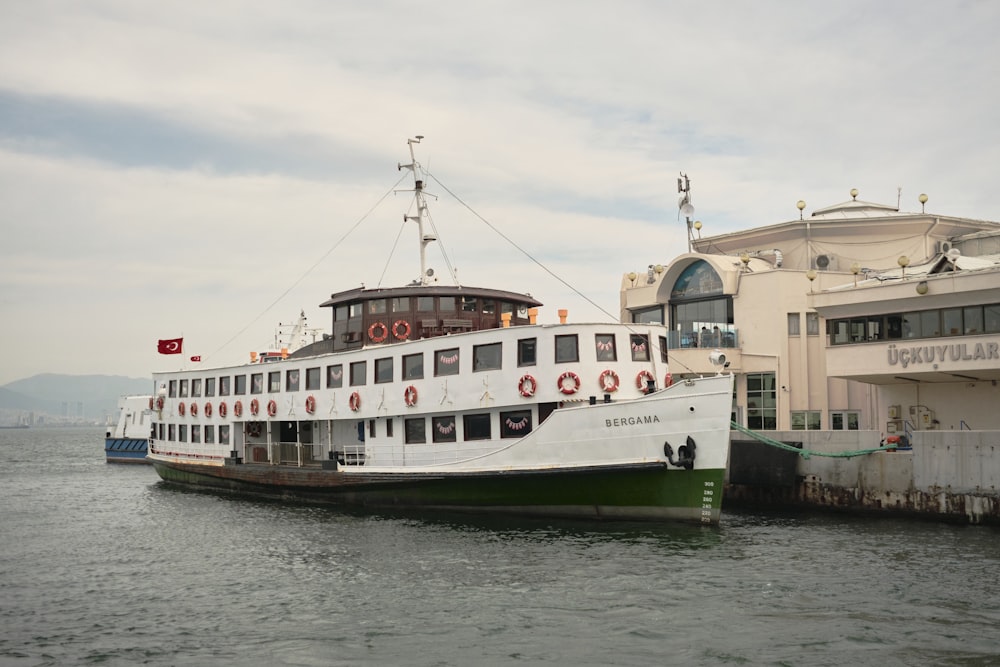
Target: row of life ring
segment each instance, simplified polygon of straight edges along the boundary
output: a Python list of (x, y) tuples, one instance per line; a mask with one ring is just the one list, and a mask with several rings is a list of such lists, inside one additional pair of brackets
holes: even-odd
[[(382, 322), (373, 322), (368, 329), (368, 336), (371, 341), (375, 343), (382, 343), (387, 339), (390, 332), (389, 326)], [(391, 333), (396, 339), (401, 341), (409, 338), (412, 330), (410, 324), (405, 320), (401, 320), (396, 321), (391, 328)]]
[[(557, 387), (562, 394), (569, 395), (575, 394), (581, 387), (580, 377), (572, 371), (566, 371), (560, 375), (557, 381)], [(611, 393), (618, 389), (620, 382), (619, 376), (614, 370), (606, 369), (599, 376), (599, 385), (603, 391)], [(518, 382), (518, 390), (521, 396), (530, 397), (534, 395), (537, 389), (537, 382), (534, 377), (529, 374), (524, 374)], [(654, 381), (654, 376), (648, 370), (641, 370), (636, 377), (636, 388), (646, 390), (649, 381)], [(664, 387), (670, 387), (673, 383), (672, 376), (669, 372), (665, 377)]]

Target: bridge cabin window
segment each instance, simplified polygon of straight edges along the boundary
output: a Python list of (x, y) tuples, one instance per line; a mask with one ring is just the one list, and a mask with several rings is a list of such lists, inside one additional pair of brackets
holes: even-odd
[(461, 310), (464, 312), (468, 312), (472, 313), (477, 312), (477, 298), (472, 296), (463, 296), (461, 299)]
[(454, 313), (456, 310), (456, 298), (452, 296), (442, 296), (438, 298), (439, 303), (438, 310), (443, 313)]
[(417, 299), (417, 310), (420, 312), (433, 312), (435, 309), (434, 297), (428, 296), (419, 296)]

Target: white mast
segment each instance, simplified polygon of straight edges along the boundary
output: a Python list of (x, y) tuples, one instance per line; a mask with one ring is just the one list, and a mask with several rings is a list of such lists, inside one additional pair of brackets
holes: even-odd
[(417, 284), (424, 285), (429, 285), (434, 272), (426, 267), (426, 246), (438, 238), (432, 233), (424, 233), (424, 223), (427, 213), (427, 206), (423, 189), (424, 182), (418, 172), (420, 166), (415, 159), (414, 146), (424, 138), (421, 134), (407, 141), (411, 157), (411, 164), (398, 165), (398, 169), (407, 168), (412, 171), (414, 178), (414, 189), (417, 212), (417, 216), (410, 216), (404, 215), (404, 220), (417, 222), (420, 242), (420, 278)]

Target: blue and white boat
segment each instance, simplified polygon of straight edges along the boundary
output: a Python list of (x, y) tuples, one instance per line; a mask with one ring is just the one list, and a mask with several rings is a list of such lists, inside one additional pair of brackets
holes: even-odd
[(118, 404), (119, 412), (117, 422), (112, 429), (110, 425), (106, 433), (105, 446), (106, 461), (110, 463), (148, 463), (146, 458), (152, 418), (152, 397), (148, 395), (120, 396)]

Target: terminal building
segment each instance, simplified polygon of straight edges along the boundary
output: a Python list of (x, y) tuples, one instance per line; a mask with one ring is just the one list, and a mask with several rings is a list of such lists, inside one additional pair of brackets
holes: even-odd
[[(727, 371), (737, 375), (732, 418), (739, 425), (788, 441), (841, 448), (876, 446), (883, 442), (946, 448), (963, 444), (992, 447), (989, 457), (1000, 452), (1000, 223), (926, 212), (927, 195), (920, 195), (917, 212), (864, 201), (852, 189), (849, 201), (807, 212), (805, 202), (798, 202), (799, 219), (715, 236), (702, 236), (702, 223), (688, 219), (689, 251), (665, 263), (655, 261), (622, 277), (621, 321), (640, 323), (661, 322), (670, 326), (669, 359), (673, 378), (718, 372), (708, 359), (711, 349), (726, 354)], [(929, 487), (984, 487), (986, 495), (1000, 493), (999, 457), (984, 469), (964, 480), (922, 480)], [(797, 482), (823, 479), (800, 462)], [(954, 465), (984, 468), (984, 460), (977, 458)], [(693, 213), (683, 186), (682, 214)], [(909, 475), (910, 491), (922, 483)], [(927, 461), (940, 472), (941, 462)]]

